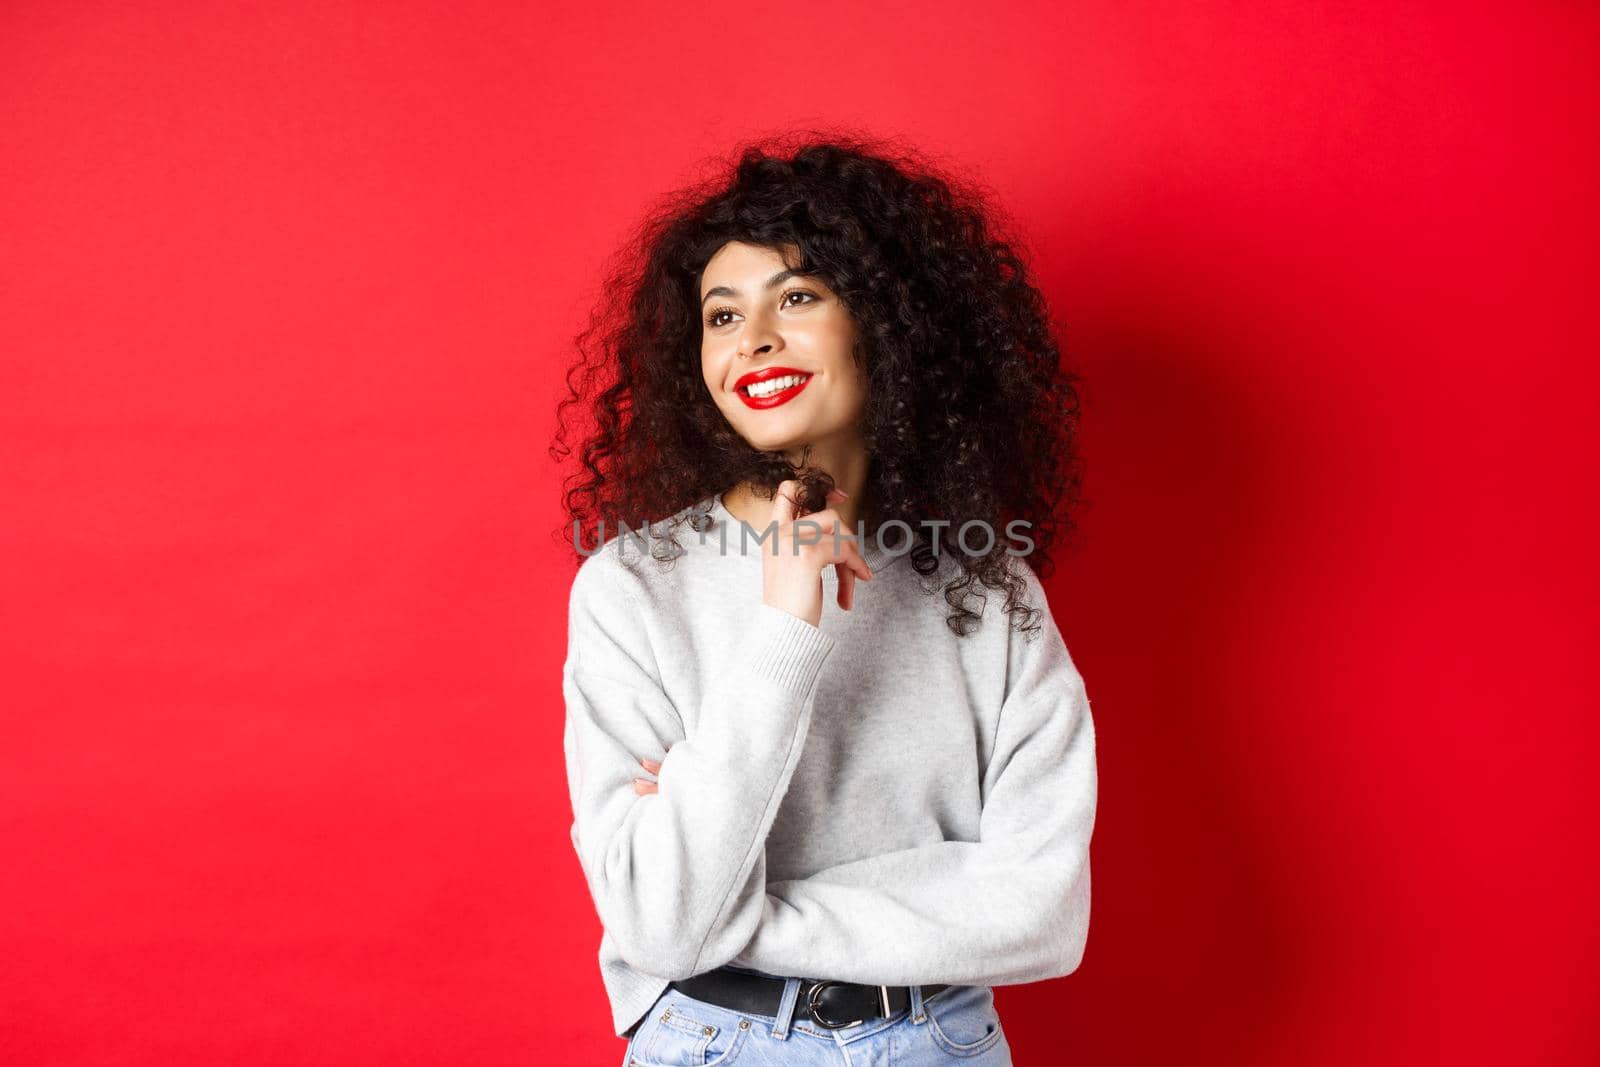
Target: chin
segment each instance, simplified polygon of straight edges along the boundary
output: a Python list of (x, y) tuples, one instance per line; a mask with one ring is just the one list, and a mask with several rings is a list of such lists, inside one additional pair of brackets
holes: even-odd
[(744, 438), (751, 447), (760, 451), (771, 452), (786, 452), (800, 449), (803, 443), (802, 439), (784, 438), (765, 439), (747, 436)]
[(770, 424), (753, 428), (748, 424), (748, 420), (740, 420), (746, 423), (734, 422), (734, 427), (741, 437), (754, 448), (764, 451), (777, 451), (799, 447), (809, 438), (806, 430), (786, 427), (781, 430)]

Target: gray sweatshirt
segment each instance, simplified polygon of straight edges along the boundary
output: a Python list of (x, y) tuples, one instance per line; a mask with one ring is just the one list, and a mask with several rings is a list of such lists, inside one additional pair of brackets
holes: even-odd
[[(603, 929), (598, 958), (617, 1036), (623, 1036), (672, 981), (728, 965), (780, 975), (881, 984), (1015, 984), (1065, 975), (1077, 969), (1085, 949), (1090, 908), (1089, 849), (1097, 802), (1095, 735), (1086, 692), (1026, 557), (1011, 557), (1028, 584), (1030, 605), (1043, 609), (1040, 632), (1020, 634), (1003, 611), (1004, 592), (972, 586), (987, 597), (980, 628), (960, 638), (946, 626), (942, 584), (959, 569), (951, 557), (928, 579), (874, 541), (862, 546), (875, 580), (856, 583), (853, 610), (838, 609), (834, 568), (823, 570), (824, 608), (820, 628), (761, 601), (763, 550), (714, 495), (681, 513), (707, 512), (711, 525), (702, 533), (683, 523), (673, 533), (683, 553), (665, 569), (630, 536), (612, 537), (578, 569), (570, 593), (564, 749), (574, 821), (570, 834)], [(662, 762), (654, 795), (634, 792), (641, 756)]]

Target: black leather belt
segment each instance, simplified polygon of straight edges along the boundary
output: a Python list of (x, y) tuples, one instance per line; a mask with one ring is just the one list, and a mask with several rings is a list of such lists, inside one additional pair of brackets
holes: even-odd
[[(910, 1006), (910, 990), (903, 986), (878, 986), (823, 980), (802, 979), (796, 1009), (797, 1014), (803, 1012), (825, 1029), (837, 1029), (874, 1019), (887, 1018)], [(687, 979), (671, 982), (669, 986), (693, 998), (733, 1010), (772, 1017), (777, 1017), (786, 984), (785, 979), (722, 967)], [(924, 1000), (950, 987), (944, 983), (921, 986)]]

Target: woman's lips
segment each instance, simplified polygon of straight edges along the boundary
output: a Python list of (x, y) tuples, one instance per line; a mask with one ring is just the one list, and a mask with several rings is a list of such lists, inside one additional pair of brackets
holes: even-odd
[[(775, 373), (764, 372), (760, 374), (748, 376), (740, 381), (735, 389), (736, 394), (746, 406), (755, 409), (768, 409), (784, 404), (798, 395), (809, 383), (812, 376), (803, 372), (782, 368), (775, 368)], [(745, 389), (749, 385), (774, 378), (800, 376), (799, 382), (771, 395), (762, 397), (751, 396)]]

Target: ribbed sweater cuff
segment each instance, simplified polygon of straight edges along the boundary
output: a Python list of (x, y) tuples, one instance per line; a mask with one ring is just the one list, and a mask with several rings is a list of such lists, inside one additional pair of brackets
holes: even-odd
[(836, 644), (835, 639), (808, 622), (763, 601), (756, 606), (756, 612), (745, 648), (744, 667), (752, 673), (801, 695), (809, 694), (827, 657)]

